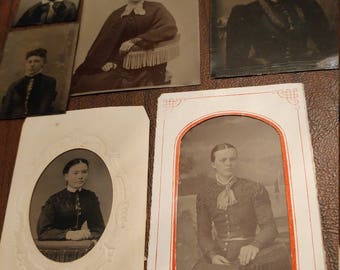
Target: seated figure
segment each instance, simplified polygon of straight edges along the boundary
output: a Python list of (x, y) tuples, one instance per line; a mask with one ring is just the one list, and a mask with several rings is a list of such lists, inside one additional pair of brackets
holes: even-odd
[(130, 88), (166, 84), (167, 80), (166, 72), (167, 62), (178, 55), (178, 45), (176, 42), (177, 28), (175, 20), (166, 8), (161, 3), (137, 0), (129, 0), (126, 5), (114, 11), (105, 22), (100, 32), (91, 47), (84, 62), (78, 67), (73, 77), (72, 84), (72, 92), (76, 93), (101, 90)]

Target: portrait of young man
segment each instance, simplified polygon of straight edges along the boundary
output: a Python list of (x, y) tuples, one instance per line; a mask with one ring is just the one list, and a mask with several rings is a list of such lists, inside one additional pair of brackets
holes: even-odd
[(7, 119), (22, 118), (28, 116), (46, 115), (53, 114), (64, 113), (66, 109), (69, 96), (71, 78), (78, 31), (78, 25), (74, 24), (60, 24), (47, 27), (41, 27), (28, 30), (23, 30), (11, 31), (8, 35), (4, 49), (0, 67), (0, 119)]
[[(101, 6), (96, 6), (91, 2), (85, 2), (82, 17), (80, 34), (76, 58), (75, 70), (72, 80), (72, 94), (79, 94), (88, 92), (95, 93), (101, 91), (115, 91), (125, 89), (153, 88), (165, 85), (170, 86), (175, 83), (181, 84), (184, 80), (187, 82), (199, 80), (197, 65), (186, 69), (186, 78), (177, 75), (184, 67), (199, 61), (198, 52), (198, 16), (197, 3), (189, 1), (184, 4), (166, 0), (162, 1), (126, 0), (114, 1), (104, 1)], [(181, 9), (190, 10), (193, 16), (189, 24)], [(192, 47), (182, 45), (187, 43), (192, 44)], [(101, 14), (100, 19), (93, 14)], [(184, 65), (178, 64), (184, 62)], [(174, 66), (178, 68), (176, 71)]]
[[(211, 119), (204, 122), (190, 130), (182, 141), (178, 191), (177, 220), (176, 258), (177, 269), (208, 270), (291, 270), (289, 234), (284, 183), (282, 177), (282, 162), (280, 150), (280, 140), (277, 133), (268, 125), (258, 120), (246, 117), (236, 116), (226, 116)], [(208, 139), (205, 135), (206, 131), (211, 134)]]
[(31, 26), (38, 25), (58, 23), (67, 22), (71, 22), (77, 20), (79, 0), (38, 0), (30, 1), (21, 1), (18, 10), (17, 18), (14, 23), (15, 28), (16, 27)]
[(10, 85), (5, 96), (2, 99), (1, 114), (1, 118), (17, 118), (34, 115), (40, 115), (52, 113), (54, 109), (53, 104), (57, 94), (56, 89), (57, 80), (53, 77), (45, 74), (42, 72), (47, 61), (47, 50), (43, 48), (37, 48), (26, 53), (25, 70), (25, 76), (14, 82)]
[(338, 64), (337, 57), (338, 46), (337, 35), (337, 3), (333, 0), (261, 0), (251, 1), (237, 0), (231, 1), (213, 0), (212, 21), (212, 73), (214, 77), (233, 76), (317, 69), (336, 68)]

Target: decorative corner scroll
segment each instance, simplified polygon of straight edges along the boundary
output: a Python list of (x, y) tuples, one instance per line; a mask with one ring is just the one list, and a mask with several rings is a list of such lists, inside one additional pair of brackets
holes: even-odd
[(293, 104), (291, 105), (298, 106), (299, 104), (299, 97), (298, 90), (294, 88), (295, 89), (284, 89), (276, 91), (277, 94), (282, 98), (286, 99), (288, 103)]
[(169, 110), (173, 109), (177, 107), (182, 103), (182, 99), (172, 98), (168, 98), (163, 101), (163, 107), (168, 110)]

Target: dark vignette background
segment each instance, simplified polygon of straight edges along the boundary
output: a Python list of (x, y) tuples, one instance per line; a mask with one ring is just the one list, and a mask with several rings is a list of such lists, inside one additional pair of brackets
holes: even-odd
[[(316, 170), (316, 176), (321, 217), (323, 237), (328, 270), (338, 270), (338, 244), (339, 230), (338, 226), (339, 212), (338, 176), (339, 172), (338, 136), (339, 94), (339, 70), (305, 72), (236, 78), (212, 80), (210, 76), (209, 53), (209, 44), (210, 0), (199, 0), (200, 8), (200, 18), (201, 76), (202, 84), (197, 86), (111, 93), (88, 96), (71, 97), (68, 108), (70, 110), (81, 109), (104, 106), (144, 105), (150, 118), (150, 141), (148, 191), (148, 216), (146, 236), (148, 235), (151, 201), (152, 179), (157, 105), (157, 98), (162, 93), (224, 88), (284, 83), (304, 83), (310, 129), (313, 147)], [(0, 121), (0, 212), (0, 231), (2, 231), (8, 197), (23, 120)], [(0, 1), (0, 31), (1, 49), (7, 34), (9, 25), (13, 18), (18, 0)]]
[(73, 149), (61, 154), (53, 159), (44, 170), (37, 181), (31, 198), (30, 207), (30, 223), (33, 239), (37, 239), (37, 224), (41, 209), (50, 196), (64, 189), (65, 187), (65, 181), (62, 172), (66, 163), (75, 158), (84, 158), (88, 160), (89, 164), (89, 174), (84, 188), (96, 193), (98, 198), (105, 225), (107, 225), (110, 215), (112, 203), (112, 197), (113, 193), (112, 182), (108, 169), (102, 159), (93, 152), (85, 149)]

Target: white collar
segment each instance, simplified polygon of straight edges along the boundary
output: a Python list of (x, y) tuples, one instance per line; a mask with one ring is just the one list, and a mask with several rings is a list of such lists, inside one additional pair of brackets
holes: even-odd
[(137, 15), (141, 15), (141, 16), (146, 14), (146, 12), (144, 8), (143, 9), (144, 1), (144, 0), (136, 4), (132, 3), (129, 2), (126, 6), (125, 10), (124, 11), (121, 16), (122, 17), (130, 15), (132, 11)]
[(67, 186), (67, 190), (72, 193), (75, 193), (78, 189), (79, 193), (82, 189), (83, 188), (75, 189), (69, 186)]
[(224, 181), (220, 178), (222, 177), (219, 177), (216, 173), (216, 179), (218, 183), (222, 185), (226, 185), (230, 183), (231, 183), (231, 182), (234, 177), (233, 174), (228, 180), (226, 184)]
[[(41, 3), (43, 4), (54, 3), (49, 1), (49, 0), (42, 0)], [(65, 0), (56, 0), (53, 2), (62, 2)]]

